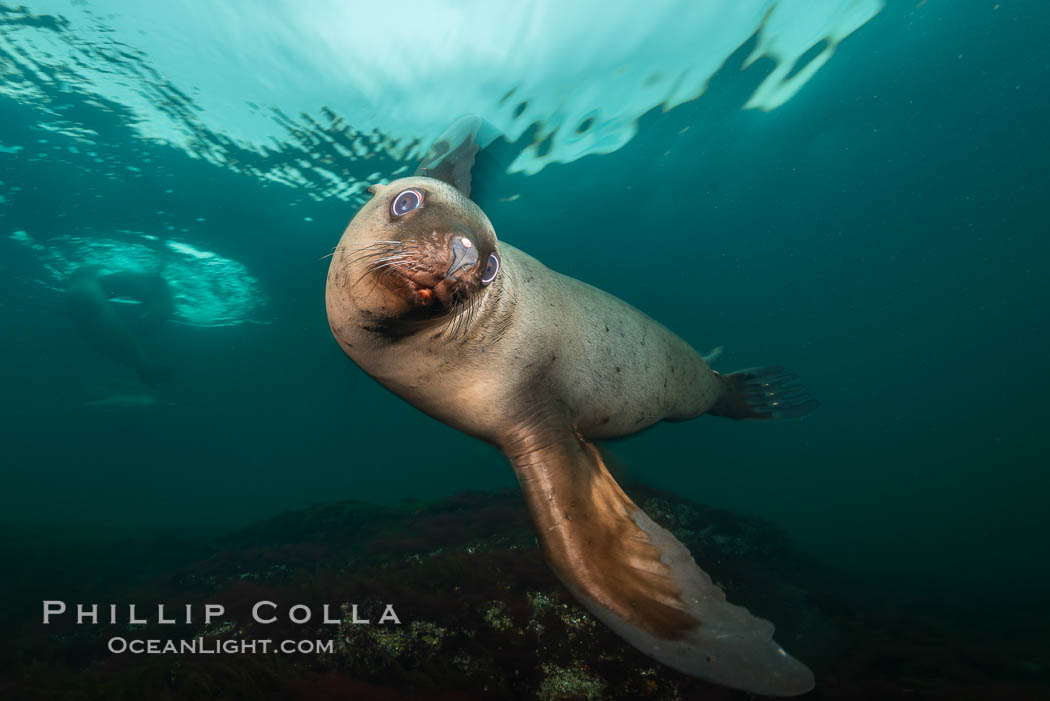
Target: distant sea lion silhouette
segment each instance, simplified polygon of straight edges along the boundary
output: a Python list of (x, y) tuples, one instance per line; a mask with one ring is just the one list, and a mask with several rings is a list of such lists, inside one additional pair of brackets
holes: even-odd
[(723, 591), (697, 566), (687, 549), (629, 499), (610, 475), (593, 441), (632, 434), (662, 420), (683, 421), (706, 413), (738, 419), (778, 419), (806, 415), (818, 405), (780, 368), (753, 369), (724, 375), (711, 370), (700, 354), (662, 325), (612, 295), (551, 270), (518, 249), (498, 241), (486, 214), (468, 198), (479, 120), (470, 117), (456, 123), (436, 145), (413, 176), (369, 188), (375, 196), (358, 211), (341, 238), (327, 275), (326, 300), (330, 327), (340, 346), (362, 369), (399, 396), (435, 418), (501, 448), (515, 470), (547, 558), (561, 581), (591, 612), (641, 651), (678, 670), (746, 691), (771, 695), (798, 695), (814, 687), (813, 673), (772, 640), (773, 625), (726, 601)]
[[(150, 360), (141, 348), (140, 337), (151, 333), (174, 314), (174, 298), (169, 284), (160, 274), (125, 271), (105, 273), (97, 266), (82, 266), (71, 273), (67, 281), (67, 307), (77, 329), (89, 344), (107, 356), (133, 369), (147, 386), (154, 386), (172, 379), (173, 371)], [(134, 302), (133, 310), (118, 310), (116, 299)]]

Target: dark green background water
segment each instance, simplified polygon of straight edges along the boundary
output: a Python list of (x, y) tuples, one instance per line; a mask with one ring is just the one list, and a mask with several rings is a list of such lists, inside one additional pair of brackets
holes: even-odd
[[(779, 363), (798, 371), (823, 406), (806, 420), (762, 426), (711, 419), (660, 427), (616, 446), (631, 479), (678, 491), (698, 501), (764, 517), (786, 528), (802, 548), (837, 566), (868, 575), (901, 596), (931, 597), (981, 605), (1000, 600), (1044, 604), (1050, 517), (1045, 449), (1050, 331), (1047, 318), (1048, 148), (1050, 65), (1045, 46), (1050, 12), (1042, 2), (895, 3), (850, 38), (795, 99), (769, 114), (738, 109), (770, 66), (738, 70), (747, 48), (737, 53), (701, 99), (642, 118), (638, 137), (616, 153), (548, 167), (535, 177), (505, 175), (492, 166), (477, 195), (500, 236), (556, 269), (614, 293), (672, 328), (702, 352), (724, 344), (719, 371)], [(354, 210), (339, 200), (315, 202), (299, 191), (232, 173), (134, 136), (119, 106), (90, 104), (74, 92), (62, 94), (64, 113), (101, 131), (109, 161), (142, 167), (141, 178), (67, 152), (64, 137), (39, 131), (40, 113), (9, 98), (0, 99), (0, 142), (27, 149), (0, 155), (0, 181), (22, 188), (0, 204), (0, 388), (0, 518), (14, 534), (212, 532), (312, 502), (349, 498), (383, 501), (512, 486), (514, 474), (495, 451), (423, 416), (359, 372), (330, 339), (323, 302), (325, 259)], [(188, 228), (187, 240), (245, 263), (268, 295), (267, 324), (204, 329), (172, 325), (160, 338), (178, 379), (160, 392), (167, 405), (145, 411), (99, 412), (83, 408), (104, 386), (135, 384), (127, 369), (89, 350), (62, 311), (62, 295), (33, 283), (44, 275), (32, 252), (6, 237), (21, 229), (40, 241), (59, 234), (106, 235), (114, 229), (159, 230)], [(488, 157), (498, 165), (531, 141), (495, 144)], [(61, 156), (31, 160), (30, 154), (57, 146)]]

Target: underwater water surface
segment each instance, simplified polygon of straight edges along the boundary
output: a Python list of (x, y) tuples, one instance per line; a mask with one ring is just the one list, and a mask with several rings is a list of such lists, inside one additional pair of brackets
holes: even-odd
[[(1050, 330), (1047, 314), (1049, 64), (1045, 44), (1050, 8), (1039, 2), (873, 0), (661, 2), (644, 9), (585, 3), (418, 3), (402, 13), (376, 3), (134, 3), (104, 1), (0, 3), (0, 380), (0, 516), (7, 548), (47, 549), (50, 543), (120, 537), (210, 536), (317, 503), (353, 499), (380, 504), (514, 488), (515, 476), (498, 452), (425, 416), (375, 383), (346, 358), (331, 337), (323, 303), (328, 257), (371, 184), (409, 175), (432, 141), (459, 116), (478, 113), (486, 122), (473, 193), (500, 237), (557, 270), (614, 294), (670, 328), (702, 353), (722, 345), (716, 371), (780, 364), (796, 371), (822, 406), (802, 420), (763, 425), (708, 419), (657, 427), (612, 444), (622, 479), (776, 525), (808, 556), (873, 588), (882, 604), (936, 602), (1008, 617), (1046, 616), (1050, 517), (1045, 450)], [(158, 276), (167, 283), (171, 315), (141, 338), (150, 367), (171, 375), (156, 385), (90, 344), (71, 317), (69, 279), (77, 268)], [(110, 291), (116, 309), (139, 324), (148, 315), (141, 298)], [(23, 569), (20, 595), (41, 599)]]

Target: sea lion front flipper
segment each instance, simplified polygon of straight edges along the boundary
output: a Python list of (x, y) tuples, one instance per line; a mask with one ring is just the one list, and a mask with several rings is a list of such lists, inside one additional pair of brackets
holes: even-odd
[(175, 298), (170, 284), (161, 274), (130, 271), (118, 271), (101, 276), (99, 281), (105, 294), (108, 299), (121, 298), (128, 299), (138, 303), (137, 316), (141, 330), (152, 331), (172, 317), (175, 311)]
[(683, 672), (753, 693), (781, 696), (801, 694), (814, 687), (812, 672), (772, 640), (773, 625), (726, 601), (724, 593), (697, 565), (686, 548), (669, 532), (654, 522), (625, 494), (610, 475), (596, 447), (580, 438), (567, 427), (522, 432), (504, 443), (520, 483), (546, 555), (558, 577), (581, 603), (613, 630), (644, 653)]
[(436, 140), (414, 173), (414, 175), (438, 179), (452, 185), (469, 198), (471, 188), (471, 171), (479, 148), (478, 133), (484, 121), (476, 115), (468, 115), (457, 120)]

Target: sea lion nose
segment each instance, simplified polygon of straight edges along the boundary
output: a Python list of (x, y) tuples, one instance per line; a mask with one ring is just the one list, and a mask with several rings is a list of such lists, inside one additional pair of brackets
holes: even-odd
[(476, 245), (466, 236), (457, 234), (452, 237), (450, 245), (452, 252), (452, 262), (444, 277), (456, 280), (455, 273), (460, 270), (470, 268), (476, 265), (479, 258)]

